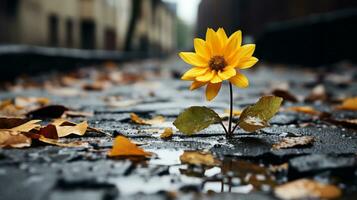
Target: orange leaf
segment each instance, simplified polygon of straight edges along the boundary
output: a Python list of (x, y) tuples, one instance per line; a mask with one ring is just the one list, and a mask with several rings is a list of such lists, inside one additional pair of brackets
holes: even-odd
[(352, 97), (354, 98), (348, 98), (343, 101), (341, 105), (337, 106), (336, 105), (336, 109), (341, 110), (348, 110), (357, 111), (357, 97)]
[(148, 157), (152, 155), (151, 153), (145, 151), (141, 148), (137, 147), (137, 145), (133, 143), (127, 138), (123, 136), (117, 136), (114, 141), (113, 147), (112, 149), (108, 151), (108, 156), (111, 157), (126, 157), (131, 156)]
[(314, 115), (320, 115), (321, 113), (321, 112), (316, 110), (312, 107), (308, 106), (292, 106), (294, 107), (290, 107), (285, 110), (289, 111), (293, 111), (307, 114)]

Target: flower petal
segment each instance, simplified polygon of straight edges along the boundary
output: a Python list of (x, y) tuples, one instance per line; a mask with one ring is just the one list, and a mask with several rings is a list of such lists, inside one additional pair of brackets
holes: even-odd
[(189, 52), (183, 52), (179, 53), (179, 55), (181, 58), (183, 60), (187, 63), (194, 66), (200, 67), (204, 67), (208, 66), (208, 60), (206, 60), (195, 53)]
[(218, 37), (216, 33), (213, 29), (209, 28), (206, 33), (206, 44), (210, 47), (211, 51), (211, 55), (214, 56), (219, 54), (221, 50), (221, 44)]
[(210, 81), (212, 83), (217, 83), (222, 82), (222, 79), (218, 76), (217, 71), (214, 76)]
[(227, 58), (229, 58), (234, 52), (240, 48), (242, 40), (242, 33), (239, 29), (239, 31), (237, 31), (230, 36), (225, 46), (224, 51), (224, 56)]
[(243, 60), (240, 62), (239, 63), (237, 67), (240, 69), (246, 69), (251, 67), (256, 64), (259, 60), (255, 57), (251, 57), (251, 58), (244, 60)]
[(248, 87), (249, 85), (249, 81), (246, 76), (240, 73), (237, 73), (236, 75), (229, 79), (229, 81), (237, 87), (244, 88)]
[(247, 45), (243, 45), (240, 49), (240, 53), (239, 54), (240, 58), (248, 58), (252, 56), (254, 52), (255, 48), (255, 44), (245, 44)]
[(217, 32), (216, 33), (218, 37), (221, 44), (221, 47), (224, 47), (228, 39), (228, 38), (223, 28), (219, 28)]
[(208, 83), (206, 90), (206, 99), (209, 101), (213, 100), (217, 95), (221, 87), (221, 83), (217, 83), (213, 84), (214, 83)]
[(236, 75), (237, 72), (236, 71), (233, 67), (226, 67), (223, 71), (219, 71), (218, 74), (218, 75), (222, 80), (226, 80)]
[(184, 74), (181, 78), (183, 80), (191, 80), (196, 77), (204, 74), (207, 72), (208, 68), (199, 67), (196, 67), (192, 68), (186, 72)]
[(210, 59), (209, 58), (211, 57), (209, 48), (207, 46), (205, 41), (199, 38), (195, 38), (194, 41), (194, 46), (196, 54), (204, 58)]
[(190, 87), (190, 90), (194, 90), (203, 86), (207, 84), (207, 82), (203, 82), (196, 81), (192, 82), (192, 83)]
[(208, 70), (207, 72), (200, 76), (196, 77), (196, 80), (202, 82), (207, 82), (209, 81), (215, 76), (216, 72), (212, 70)]

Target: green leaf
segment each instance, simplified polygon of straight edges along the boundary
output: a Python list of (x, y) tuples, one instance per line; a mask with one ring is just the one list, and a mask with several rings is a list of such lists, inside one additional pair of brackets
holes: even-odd
[(274, 96), (265, 96), (261, 98), (260, 98), (258, 102), (256, 104), (249, 106), (243, 110), (242, 114), (241, 114), (238, 122), (239, 126), (239, 127), (248, 132), (253, 132), (257, 130), (268, 126), (268, 122), (278, 111), (283, 100), (282, 98)]
[(206, 107), (194, 106), (184, 110), (177, 118), (173, 123), (180, 131), (186, 134), (191, 135), (202, 130), (206, 128), (210, 125), (221, 121), (221, 119), (217, 113), (211, 109)]

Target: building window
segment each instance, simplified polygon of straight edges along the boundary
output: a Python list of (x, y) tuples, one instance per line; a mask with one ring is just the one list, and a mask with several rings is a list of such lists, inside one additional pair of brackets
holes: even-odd
[(50, 15), (49, 17), (48, 24), (48, 29), (49, 37), (48, 35), (49, 41), (49, 45), (55, 47), (57, 47), (59, 44), (59, 22), (58, 17), (54, 15)]
[(69, 19), (67, 19), (66, 24), (66, 46), (70, 48), (74, 47), (73, 46), (73, 20)]
[(107, 50), (115, 50), (116, 48), (116, 35), (115, 30), (109, 28), (105, 30), (104, 41), (106, 51)]
[(81, 47), (84, 49), (95, 49), (95, 23), (92, 21), (82, 21), (81, 24)]

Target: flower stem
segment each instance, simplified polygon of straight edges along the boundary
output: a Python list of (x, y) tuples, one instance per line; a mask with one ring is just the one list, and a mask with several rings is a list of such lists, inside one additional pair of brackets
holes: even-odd
[(229, 132), (228, 136), (231, 137), (233, 135), (232, 126), (233, 109), (233, 92), (232, 85), (229, 81), (230, 95), (230, 112), (229, 121), (228, 134)]

